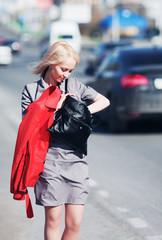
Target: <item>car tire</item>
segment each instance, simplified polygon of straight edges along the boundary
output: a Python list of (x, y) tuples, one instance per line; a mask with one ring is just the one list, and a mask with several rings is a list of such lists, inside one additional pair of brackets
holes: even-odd
[(117, 117), (111, 117), (108, 122), (109, 131), (113, 133), (123, 133), (127, 131), (128, 126), (128, 122), (125, 120), (118, 119)]

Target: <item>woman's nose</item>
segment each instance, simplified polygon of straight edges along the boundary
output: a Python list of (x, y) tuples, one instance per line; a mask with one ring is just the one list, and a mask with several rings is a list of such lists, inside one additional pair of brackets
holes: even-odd
[(67, 77), (71, 74), (69, 72), (65, 72), (67, 73), (64, 73), (64, 77), (67, 78), (69, 78)]

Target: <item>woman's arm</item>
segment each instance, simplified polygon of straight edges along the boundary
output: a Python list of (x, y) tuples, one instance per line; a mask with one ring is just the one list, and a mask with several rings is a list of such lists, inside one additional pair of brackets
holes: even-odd
[(110, 105), (110, 103), (109, 99), (108, 99), (102, 95), (98, 93), (97, 97), (96, 98), (93, 102), (93, 103), (88, 106), (88, 108), (91, 113), (92, 114), (98, 112), (102, 110)]

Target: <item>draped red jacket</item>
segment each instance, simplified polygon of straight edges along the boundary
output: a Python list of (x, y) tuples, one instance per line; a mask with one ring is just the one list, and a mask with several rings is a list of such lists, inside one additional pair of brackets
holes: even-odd
[(13, 161), (11, 174), (10, 191), (13, 195), (13, 198), (17, 200), (26, 200), (26, 210), (28, 219), (33, 217), (33, 212), (27, 189), (27, 187), (33, 187), (39, 178), (40, 174), (44, 169), (44, 164), (45, 158), (51, 139), (50, 134), (47, 130), (53, 122), (54, 111), (55, 111), (59, 100), (61, 95), (61, 91), (58, 87), (52, 86), (45, 90), (39, 99), (28, 106), (27, 112), (24, 118), (20, 124), (17, 136)]

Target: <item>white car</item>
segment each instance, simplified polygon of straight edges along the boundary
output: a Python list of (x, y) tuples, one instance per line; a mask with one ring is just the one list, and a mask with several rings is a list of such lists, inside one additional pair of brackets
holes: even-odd
[(10, 47), (6, 46), (0, 46), (0, 65), (8, 65), (12, 63), (12, 53)]
[(46, 26), (43, 39), (44, 39), (46, 44), (50, 46), (55, 42), (60, 40), (64, 40), (68, 42), (74, 49), (77, 53), (80, 53), (81, 47), (81, 35), (78, 23), (72, 21), (58, 20), (60, 21), (55, 21), (51, 23)]

